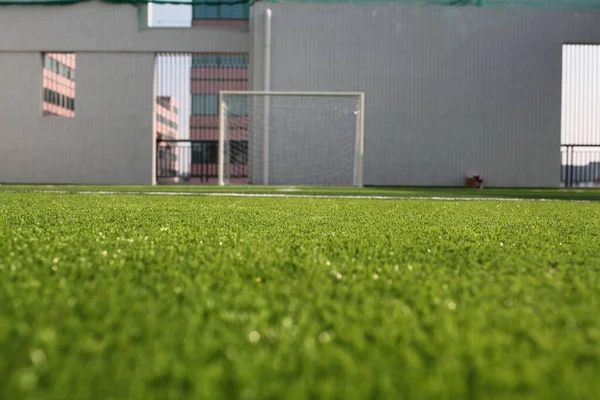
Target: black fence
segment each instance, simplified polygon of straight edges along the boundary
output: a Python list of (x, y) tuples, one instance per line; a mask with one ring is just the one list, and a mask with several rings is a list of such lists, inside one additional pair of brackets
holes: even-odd
[[(156, 159), (157, 163), (156, 170), (157, 183), (218, 183), (218, 159), (219, 145), (217, 140), (164, 140), (157, 140)], [(229, 141), (227, 154), (231, 157), (225, 165), (228, 180), (238, 183), (246, 183), (248, 175), (247, 141)]]
[[(180, 140), (157, 140), (157, 149), (156, 158), (157, 164), (156, 173), (157, 183), (218, 183), (218, 140), (188, 140), (182, 139)], [(561, 184), (565, 187), (588, 186), (600, 185), (600, 144), (596, 145), (564, 144), (561, 148), (562, 163), (561, 168)], [(248, 147), (246, 141), (230, 141), (228, 153), (231, 157), (226, 166), (227, 178), (233, 182), (242, 183), (247, 183), (248, 177)]]
[(561, 168), (561, 184), (566, 187), (587, 186), (600, 185), (600, 144), (596, 145), (565, 144), (561, 146), (562, 163)]

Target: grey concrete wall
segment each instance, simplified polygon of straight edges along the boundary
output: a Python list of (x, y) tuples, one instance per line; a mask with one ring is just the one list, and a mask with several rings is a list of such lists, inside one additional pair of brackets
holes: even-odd
[(154, 55), (146, 53), (83, 53), (77, 55), (76, 118), (50, 117), (41, 117), (41, 56), (36, 53), (0, 53), (0, 182), (11, 183), (135, 184), (152, 184), (154, 176), (153, 97)]
[(273, 13), (271, 90), (362, 91), (366, 93), (364, 181), (370, 185), (463, 185), (466, 173), (481, 173), (489, 186), (507, 186), (554, 187), (559, 185), (560, 173), (561, 85), (562, 45), (566, 43), (600, 43), (600, 12), (515, 8), (409, 7), (387, 5), (271, 4), (258, 2), (252, 9), (252, 89), (263, 89), (264, 9), (271, 8)]
[[(70, 6), (18, 6), (0, 7), (0, 182), (17, 183), (143, 184), (152, 184), (155, 176), (154, 131), (154, 60), (156, 52), (249, 52), (249, 35), (246, 28), (196, 28), (138, 29), (137, 9), (130, 5), (118, 5), (92, 1)], [(42, 117), (42, 63), (41, 52), (76, 52), (76, 118)]]
[(98, 1), (90, 1), (73, 5), (57, 6), (0, 6), (0, 51), (50, 51), (61, 52), (80, 51), (100, 52), (104, 51), (151, 52), (247, 52), (249, 47), (248, 28), (197, 27), (191, 28), (162, 28), (140, 29), (138, 25), (138, 11), (135, 6), (126, 4), (120, 5)]

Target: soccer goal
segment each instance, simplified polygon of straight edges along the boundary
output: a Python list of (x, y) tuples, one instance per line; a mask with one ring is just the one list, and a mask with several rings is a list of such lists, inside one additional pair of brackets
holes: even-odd
[(220, 185), (237, 184), (317, 186), (363, 186), (364, 112), (364, 94), (359, 92), (269, 92), (247, 91), (221, 91), (219, 97), (219, 137), (218, 176)]

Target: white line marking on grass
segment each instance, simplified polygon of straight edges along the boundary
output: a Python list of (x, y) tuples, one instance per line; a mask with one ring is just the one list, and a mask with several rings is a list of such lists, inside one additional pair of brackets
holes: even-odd
[(140, 195), (163, 196), (191, 196), (214, 197), (243, 197), (266, 198), (300, 198), (323, 199), (350, 199), (373, 200), (423, 200), (446, 201), (498, 201), (502, 202), (515, 201), (541, 201), (546, 202), (559, 201), (582, 202), (593, 202), (589, 200), (558, 199), (540, 198), (521, 198), (499, 197), (455, 197), (433, 196), (392, 196), (370, 195), (330, 195), (308, 194), (289, 194), (267, 193), (203, 192), (173, 192), (151, 191), (109, 191), (101, 190), (97, 191), (81, 190), (41, 190), (37, 189), (29, 190), (24, 189), (22, 190), (0, 190), (0, 193), (32, 193), (55, 194), (83, 194), (116, 195)]

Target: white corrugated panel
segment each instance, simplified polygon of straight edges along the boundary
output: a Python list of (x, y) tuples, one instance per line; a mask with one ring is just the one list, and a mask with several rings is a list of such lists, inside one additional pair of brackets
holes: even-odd
[(600, 45), (563, 45), (562, 97), (562, 135), (561, 140), (563, 144), (600, 144)]

